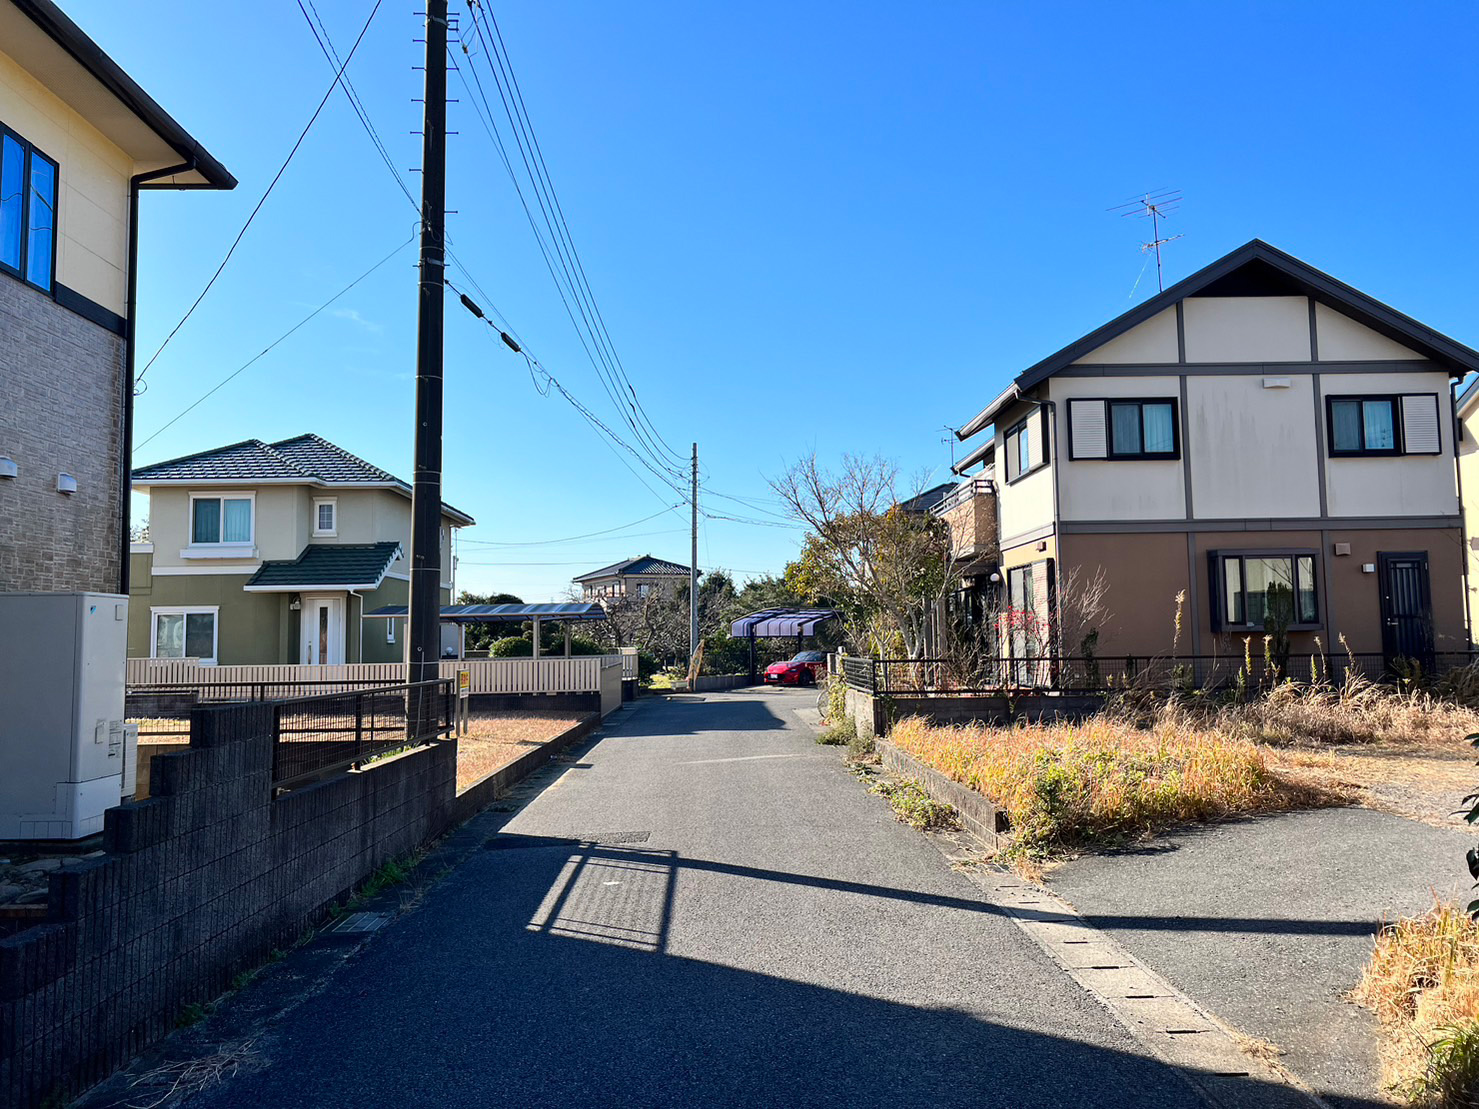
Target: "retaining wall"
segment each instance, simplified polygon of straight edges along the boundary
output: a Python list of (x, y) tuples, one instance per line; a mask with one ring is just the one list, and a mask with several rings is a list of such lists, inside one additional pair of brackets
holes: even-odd
[(387, 861), (411, 852), (448, 826), (455, 798), (456, 746), (445, 740), (273, 799), (271, 783), (272, 705), (259, 703), (197, 708), (192, 712), (190, 746), (152, 759), (149, 797), (106, 812), (103, 857), (71, 862), (52, 875), (46, 921), (0, 941), (0, 1104), (56, 1103), (105, 1076), (173, 1027), (184, 1002), (206, 1000), (223, 992), (237, 972), (260, 962), (274, 947), (286, 946), (317, 920), (325, 904), (343, 897)]
[(961, 724), (972, 723), (1003, 724), (1025, 721), (1081, 720), (1102, 710), (1106, 699), (1102, 695), (1035, 693), (1014, 695), (958, 695), (903, 694), (875, 695), (849, 688), (846, 692), (846, 711), (853, 719), (860, 734), (871, 736), (886, 736), (895, 721), (916, 715), (936, 724)]

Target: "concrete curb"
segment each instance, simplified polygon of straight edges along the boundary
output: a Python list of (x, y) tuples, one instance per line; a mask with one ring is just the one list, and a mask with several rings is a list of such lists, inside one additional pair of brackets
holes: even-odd
[(980, 793), (954, 781), (935, 769), (926, 765), (887, 740), (875, 739), (875, 748), (883, 766), (892, 773), (918, 781), (933, 800), (953, 806), (962, 825), (989, 846), (1000, 849), (1010, 842), (1007, 813)]

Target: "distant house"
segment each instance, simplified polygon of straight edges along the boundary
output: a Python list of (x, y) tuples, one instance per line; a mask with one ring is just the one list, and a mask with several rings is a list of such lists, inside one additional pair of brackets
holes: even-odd
[(71, 591), (126, 592), (128, 496), (126, 467), (133, 405), (132, 359), (139, 191), (143, 189), (232, 189), (236, 179), (49, 0), (0, 0), (0, 374), (4, 406), (0, 430), (0, 593)]
[[(390, 662), (404, 658), (404, 619), (364, 619), (364, 614), (383, 606), (408, 604), (411, 542), (411, 486), (388, 472), (313, 434), (271, 443), (249, 440), (134, 470), (133, 489), (149, 495), (150, 542), (133, 545), (129, 641), (129, 657), (192, 657), (219, 664)], [(450, 604), (454, 587), (452, 530), (475, 522), (470, 516), (444, 503), (441, 528), (442, 604)]]
[(687, 587), (690, 575), (690, 567), (654, 557), (648, 554), (619, 562), (574, 578), (574, 583), (580, 587), (584, 600), (591, 601), (629, 596), (644, 598), (661, 591), (670, 595), (681, 585)]
[[(1479, 353), (1256, 239), (1022, 372), (957, 433), (985, 440), (956, 467), (963, 474), (980, 464), (991, 481), (968, 499), (994, 505), (997, 518), (990, 540), (987, 582), (1003, 587), (1013, 619), (1013, 652), (1079, 652), (1086, 647), (1065, 631), (1075, 598), (1096, 577), (1106, 586), (1096, 645), (1100, 656), (1165, 657), (1178, 633), (1181, 655), (1241, 657), (1245, 638), (1260, 652), (1267, 622), (1285, 607), (1294, 651), (1341, 650), (1417, 660), (1468, 648), (1462, 523), (1455, 485), (1456, 422), (1451, 382), (1479, 369)], [(1464, 498), (1471, 505), (1479, 475), (1463, 467)]]

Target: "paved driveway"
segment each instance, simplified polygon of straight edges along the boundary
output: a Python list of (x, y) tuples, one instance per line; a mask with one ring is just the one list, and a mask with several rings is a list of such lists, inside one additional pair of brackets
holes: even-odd
[[(256, 1044), (263, 1066), (191, 1101), (193, 1105), (349, 1106), (1186, 1106), (1200, 1104), (1183, 1078), (1153, 1057), (942, 858), (929, 841), (894, 821), (886, 807), (850, 779), (835, 749), (818, 747), (798, 716), (815, 694), (769, 690), (646, 703), (624, 716), (410, 912), (386, 927), (316, 995), (278, 1021)], [(1249, 1082), (1240, 1105), (1288, 1098)]]

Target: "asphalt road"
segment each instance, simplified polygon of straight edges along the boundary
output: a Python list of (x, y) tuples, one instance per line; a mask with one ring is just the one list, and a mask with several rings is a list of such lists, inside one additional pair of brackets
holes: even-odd
[[(848, 776), (835, 749), (818, 747), (796, 714), (815, 694), (771, 690), (646, 703), (623, 717), (469, 858), (257, 1041), (258, 1067), (189, 1102), (209, 1106), (1063, 1106), (1187, 1106), (1201, 1104), (1181, 1076), (1153, 1057), (918, 835)], [(1260, 1104), (1268, 1091), (1249, 1083), (1242, 1104)]]
[(1471, 835), (1365, 809), (1341, 808), (1263, 817), (1174, 832), (1129, 851), (1082, 857), (1054, 871), (1049, 885), (1141, 960), (1243, 1032), (1278, 1045), (1285, 1053), (1280, 1061), (1335, 1106), (1367, 1105), (1379, 1096), (1378, 1026), (1373, 1014), (1345, 999), (1358, 980), (1382, 921), (1423, 912), (1437, 899), (1460, 900), (1468, 884), (1463, 852), (1473, 843)]

